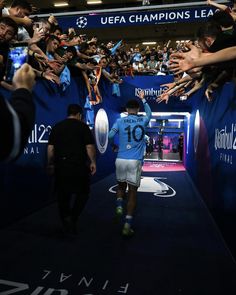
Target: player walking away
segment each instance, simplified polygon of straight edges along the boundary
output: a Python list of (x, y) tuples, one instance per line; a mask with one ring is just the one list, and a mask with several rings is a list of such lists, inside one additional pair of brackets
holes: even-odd
[(145, 136), (146, 128), (151, 118), (151, 110), (144, 97), (144, 92), (142, 91), (139, 96), (143, 103), (146, 115), (138, 115), (140, 107), (138, 100), (129, 100), (126, 105), (126, 109), (128, 113), (127, 117), (120, 118), (116, 120), (109, 133), (109, 139), (115, 151), (117, 147), (114, 143), (114, 137), (118, 132), (119, 140), (119, 147), (116, 162), (116, 176), (118, 184), (116, 206), (116, 215), (121, 217), (123, 213), (123, 198), (124, 198), (127, 186), (128, 186), (128, 197), (125, 221), (122, 232), (122, 236), (132, 236), (134, 232), (132, 228), (132, 223), (137, 201), (137, 190), (140, 185), (141, 176), (141, 172), (145, 148)]

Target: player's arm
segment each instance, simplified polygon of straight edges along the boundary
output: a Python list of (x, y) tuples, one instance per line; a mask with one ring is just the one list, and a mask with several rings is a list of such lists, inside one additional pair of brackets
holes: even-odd
[(116, 151), (117, 150), (117, 146), (114, 142), (114, 138), (115, 136), (118, 132), (118, 125), (117, 120), (113, 125), (110, 131), (109, 130), (108, 138), (109, 142), (112, 147), (113, 151)]
[(140, 100), (141, 99), (144, 106), (144, 108), (147, 118), (147, 123), (149, 122), (152, 116), (152, 112), (150, 107), (145, 98), (145, 96), (144, 91), (140, 91), (139, 96)]
[(144, 108), (148, 121), (149, 122), (152, 116), (152, 112), (150, 107), (146, 100), (144, 99), (142, 100), (144, 107)]
[(109, 142), (113, 142), (114, 138), (114, 137), (118, 131), (118, 127), (117, 120), (113, 125), (110, 131), (109, 132), (108, 136)]

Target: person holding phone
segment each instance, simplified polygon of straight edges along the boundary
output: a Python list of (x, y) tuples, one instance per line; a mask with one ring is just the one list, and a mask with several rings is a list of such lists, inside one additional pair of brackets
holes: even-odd
[(31, 93), (35, 82), (35, 75), (33, 70), (31, 66), (25, 63), (19, 70), (17, 70), (13, 78), (13, 84), (14, 90), (9, 101), (3, 97), (0, 92), (0, 134), (1, 138), (0, 151), (0, 161), (12, 161), (16, 159), (21, 153), (26, 143), (33, 126), (35, 117), (35, 106), (32, 97)]
[(6, 69), (6, 73), (4, 77), (4, 80), (8, 82), (11, 82), (16, 71), (16, 70), (20, 68), (23, 64), (28, 62), (28, 45), (24, 43), (15, 43), (11, 45), (9, 49), (8, 54)]

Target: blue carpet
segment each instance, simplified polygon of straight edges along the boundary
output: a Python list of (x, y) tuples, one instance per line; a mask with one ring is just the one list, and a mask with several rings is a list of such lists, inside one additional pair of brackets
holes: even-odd
[[(154, 192), (138, 192), (138, 205), (134, 223), (135, 233), (133, 239), (125, 240), (120, 236), (121, 224), (117, 224), (114, 220), (114, 194), (108, 190), (117, 183), (113, 174), (92, 186), (91, 197), (80, 219), (79, 232), (77, 236), (64, 235), (61, 230), (57, 209), (55, 204), (37, 212), (13, 225), (0, 231), (0, 295), (16, 294), (35, 295), (108, 295), (122, 294), (135, 295), (211, 295), (236, 294), (236, 265), (213, 220), (194, 187), (186, 172), (166, 172), (153, 174), (147, 173), (142, 175), (155, 183), (155, 178), (168, 185), (168, 191), (156, 193), (154, 184)], [(21, 292), (10, 292), (17, 287)], [(176, 195), (171, 196), (174, 190)]]

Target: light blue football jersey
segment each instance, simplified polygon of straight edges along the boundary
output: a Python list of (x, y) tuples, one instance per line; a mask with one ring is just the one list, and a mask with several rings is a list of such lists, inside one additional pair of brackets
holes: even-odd
[(112, 140), (116, 133), (118, 133), (119, 139), (119, 148), (117, 158), (126, 159), (130, 159), (143, 160), (144, 153), (146, 144), (145, 141), (145, 136), (146, 128), (150, 120), (152, 115), (151, 110), (149, 106), (145, 100), (144, 103), (144, 107), (146, 114), (145, 116), (141, 115), (135, 115), (131, 114), (126, 117), (120, 118), (116, 120), (109, 133), (109, 139)]

